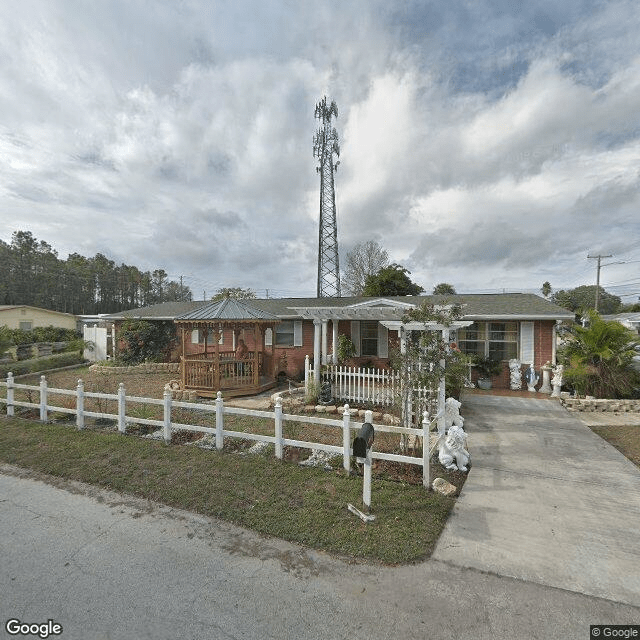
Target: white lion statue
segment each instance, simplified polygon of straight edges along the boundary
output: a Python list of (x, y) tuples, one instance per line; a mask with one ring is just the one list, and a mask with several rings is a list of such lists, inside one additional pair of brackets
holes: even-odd
[(462, 403), (452, 397), (448, 397), (445, 402), (445, 432), (453, 426), (456, 426), (462, 428), (464, 424), (464, 419), (459, 412)]
[(467, 471), (467, 465), (470, 459), (470, 453), (465, 449), (467, 436), (462, 427), (454, 425), (448, 431), (443, 443), (440, 444), (439, 451), (439, 462), (446, 468), (450, 470), (459, 470), (465, 472)]

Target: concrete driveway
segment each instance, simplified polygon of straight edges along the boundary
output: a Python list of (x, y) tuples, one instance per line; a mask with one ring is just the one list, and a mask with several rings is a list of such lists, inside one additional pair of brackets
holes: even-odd
[(555, 401), (548, 398), (530, 398), (466, 394), (463, 405), (473, 468), (433, 556), (436, 560), (634, 605), (640, 605), (640, 470)]

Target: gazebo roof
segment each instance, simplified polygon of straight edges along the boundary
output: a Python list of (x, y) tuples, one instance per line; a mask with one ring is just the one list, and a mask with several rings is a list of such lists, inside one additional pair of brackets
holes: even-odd
[(256, 308), (247, 301), (230, 298), (225, 299), (202, 306), (176, 317), (174, 322), (185, 322), (183, 323), (214, 321), (222, 322), (227, 321), (253, 323), (271, 323), (278, 322), (279, 318), (275, 315), (269, 312)]

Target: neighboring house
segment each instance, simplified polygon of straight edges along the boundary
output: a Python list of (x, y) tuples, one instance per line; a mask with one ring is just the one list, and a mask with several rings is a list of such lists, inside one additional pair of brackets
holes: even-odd
[[(508, 359), (517, 358), (525, 365), (533, 364), (537, 370), (547, 362), (556, 363), (556, 326), (561, 322), (574, 320), (574, 314), (537, 295), (529, 294), (473, 294), (446, 296), (415, 296), (368, 298), (361, 297), (256, 299), (243, 301), (259, 310), (276, 316), (279, 320), (272, 329), (266, 329), (260, 340), (273, 351), (274, 374), (283, 373), (292, 376), (303, 375), (305, 355), (327, 364), (335, 359), (334, 348), (340, 334), (349, 335), (357, 351), (353, 364), (363, 366), (388, 367), (390, 350), (400, 343), (398, 323), (405, 311), (426, 301), (433, 304), (457, 304), (463, 306), (463, 320), (473, 323), (451, 334), (450, 338), (464, 353), (488, 355), (504, 362), (503, 373), (494, 382), (495, 387), (507, 388), (509, 383)], [(152, 321), (169, 321), (211, 303), (203, 301), (171, 302), (122, 312), (109, 317), (117, 326), (126, 319), (142, 319)], [(192, 329), (184, 337), (177, 334), (172, 357), (177, 360), (181, 354), (201, 353), (206, 334), (207, 344), (212, 344), (214, 332)], [(253, 335), (227, 329), (222, 331), (219, 343), (226, 350), (235, 350), (238, 338), (243, 336), (250, 350), (254, 347)]]
[(640, 334), (640, 312), (629, 312), (612, 315), (604, 315), (601, 317), (605, 320), (611, 321), (615, 320), (633, 331), (637, 334)]
[(45, 327), (52, 326), (65, 329), (77, 330), (77, 317), (71, 314), (44, 309), (26, 305), (0, 305), (0, 326), (6, 326), (11, 329), (21, 329), (29, 331), (36, 327)]

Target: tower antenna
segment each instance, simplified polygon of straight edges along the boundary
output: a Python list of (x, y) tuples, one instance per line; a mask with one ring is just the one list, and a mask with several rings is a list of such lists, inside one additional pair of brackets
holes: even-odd
[(340, 151), (337, 132), (331, 125), (332, 116), (338, 117), (338, 109), (334, 100), (328, 106), (326, 96), (316, 104), (314, 117), (320, 119), (320, 125), (314, 137), (313, 144), (313, 152), (318, 161), (317, 171), (320, 175), (320, 210), (318, 264), (317, 297), (341, 297), (340, 283), (335, 196), (334, 173), (340, 161), (334, 162), (333, 156), (339, 157)]

